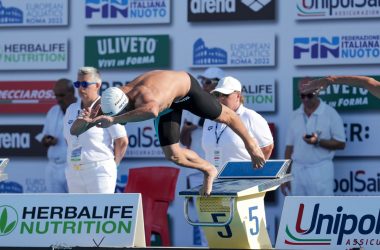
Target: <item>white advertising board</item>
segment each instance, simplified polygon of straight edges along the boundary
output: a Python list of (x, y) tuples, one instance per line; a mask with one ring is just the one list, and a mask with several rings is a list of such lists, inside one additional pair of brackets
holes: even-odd
[(276, 245), (276, 249), (347, 249), (363, 247), (365, 249), (378, 249), (380, 243), (379, 236), (380, 230), (379, 201), (379, 197), (321, 197), (289, 196), (285, 198)]
[(141, 198), (141, 194), (16, 194), (2, 194), (0, 201), (0, 246), (9, 247), (69, 247), (73, 246), (86, 247), (145, 247), (145, 238)]

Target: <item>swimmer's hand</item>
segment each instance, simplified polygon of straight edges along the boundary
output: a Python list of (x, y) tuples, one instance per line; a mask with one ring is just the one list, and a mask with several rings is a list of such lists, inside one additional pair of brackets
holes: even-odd
[(92, 122), (96, 127), (103, 128), (107, 128), (113, 125), (114, 123), (114, 118), (110, 116), (101, 115), (93, 119)]

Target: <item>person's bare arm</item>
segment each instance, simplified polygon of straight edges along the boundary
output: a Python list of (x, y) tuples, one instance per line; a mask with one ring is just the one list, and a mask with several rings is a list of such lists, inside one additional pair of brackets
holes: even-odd
[(100, 104), (97, 104), (92, 110), (89, 108), (83, 109), (81, 113), (78, 117), (73, 123), (73, 124), (70, 129), (71, 136), (72, 135), (78, 136), (86, 131), (92, 127), (96, 124), (91, 122), (93, 122), (93, 118), (97, 116), (100, 109)]
[(128, 137), (126, 136), (124, 137), (118, 138), (114, 140), (114, 155), (116, 164), (119, 165), (124, 156), (127, 149), (128, 143)]
[(270, 157), (272, 153), (274, 146), (274, 144), (270, 144), (270, 145), (263, 147), (261, 147), (261, 149), (264, 155), (266, 161), (267, 160), (270, 158)]
[(192, 147), (191, 146), (192, 140), (191, 134), (193, 130), (194, 131), (197, 127), (198, 126), (191, 123), (190, 123), (185, 120), (180, 132), (180, 142), (185, 146), (188, 148)]
[(378, 98), (380, 98), (380, 82), (379, 82), (373, 78), (364, 76), (328, 76), (328, 77), (316, 79), (308, 82), (307, 84), (303, 86), (302, 93), (309, 93), (321, 90), (332, 84), (346, 84), (351, 86), (365, 88), (369, 90), (371, 94), (372, 94)]
[(313, 133), (312, 136), (313, 137), (307, 138), (304, 136), (303, 138), (306, 143), (314, 145), (330, 150), (341, 150), (345, 148), (345, 142), (339, 141), (333, 138), (329, 139), (319, 139), (318, 135), (315, 133)]
[(255, 168), (260, 168), (264, 166), (265, 162), (265, 158), (255, 138), (250, 136), (247, 129), (237, 114), (226, 106), (222, 104), (222, 112), (220, 116), (215, 120), (219, 122), (224, 123), (228, 126), (243, 140), (245, 147), (250, 155)]

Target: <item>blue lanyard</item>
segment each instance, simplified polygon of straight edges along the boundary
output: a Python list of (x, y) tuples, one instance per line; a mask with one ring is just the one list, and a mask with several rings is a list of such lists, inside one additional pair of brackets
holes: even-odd
[(223, 133), (227, 127), (227, 125), (222, 129), (219, 135), (217, 133), (218, 124), (217, 122), (215, 126), (215, 130), (214, 133), (215, 131), (216, 144), (218, 144), (221, 137)]

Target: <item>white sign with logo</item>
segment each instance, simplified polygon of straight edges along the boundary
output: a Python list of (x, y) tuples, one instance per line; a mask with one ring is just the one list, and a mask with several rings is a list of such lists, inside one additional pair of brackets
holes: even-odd
[(351, 1), (347, 2), (341, 1), (322, 1), (314, 0), (310, 1), (300, 0), (296, 0), (296, 19), (300, 20), (321, 19), (345, 19), (368, 18), (380, 18), (380, 4), (375, 1)]
[(62, 69), (68, 69), (68, 63), (69, 51), (68, 46), (68, 39), (63, 37), (51, 36), (41, 37), (37, 36), (33, 37), (27, 36), (5, 36), (0, 41), (0, 70), (39, 70)]
[(188, 39), (193, 43), (188, 47), (192, 52), (190, 65), (193, 67), (207, 67), (211, 66), (224, 67), (270, 67), (275, 66), (275, 35), (272, 33), (262, 33), (258, 36), (246, 36), (229, 34), (227, 37), (225, 33), (221, 34), (213, 33), (213, 36), (209, 36), (199, 37), (199, 33), (195, 39)]
[(293, 37), (293, 57), (295, 65), (331, 65), (354, 64), (380, 64), (380, 34), (375, 32), (363, 33), (353, 33), (349, 31), (347, 32), (335, 32), (331, 34), (323, 34), (312, 32), (305, 33)]
[(379, 209), (379, 197), (323, 197), (287, 196), (283, 207), (281, 220), (276, 243), (276, 249), (347, 249), (363, 247), (365, 249), (379, 249), (380, 240), (379, 239), (380, 222)]
[(276, 104), (276, 94), (275, 79), (264, 79), (255, 77), (251, 77), (250, 79), (245, 81), (241, 80), (242, 86), (242, 94), (244, 97), (244, 103), (245, 107), (252, 109), (258, 112), (274, 112)]
[(75, 246), (84, 247), (145, 247), (145, 237), (141, 198), (141, 194), (127, 194), (20, 194), (14, 195), (2, 194), (0, 202), (0, 246), (9, 247), (71, 247)]
[(125, 156), (128, 158), (163, 158), (164, 156), (163, 152), (160, 145), (158, 137), (156, 133), (153, 119), (145, 121), (134, 123), (129, 123), (125, 126), (128, 133), (128, 137), (129, 141), (128, 148)]
[(171, 10), (170, 0), (140, 0), (118, 1), (103, 0), (101, 1), (85, 0), (85, 19), (88, 25), (102, 25), (119, 24), (123, 25), (130, 24), (146, 24), (169, 23)]
[(336, 150), (336, 156), (380, 156), (380, 148), (376, 146), (380, 140), (380, 132), (378, 128), (378, 120), (377, 113), (361, 113), (359, 117), (358, 114), (350, 113), (343, 113), (341, 115), (344, 123), (346, 135), (346, 147), (342, 150)]
[(377, 159), (360, 158), (348, 159), (336, 158), (334, 161), (334, 172), (335, 177), (334, 184), (334, 191), (335, 195), (342, 195), (349, 196), (347, 195), (364, 196), (380, 196), (380, 161)]
[(0, 0), (0, 26), (68, 26), (68, 0), (27, 0), (29, 1), (21, 0)]

